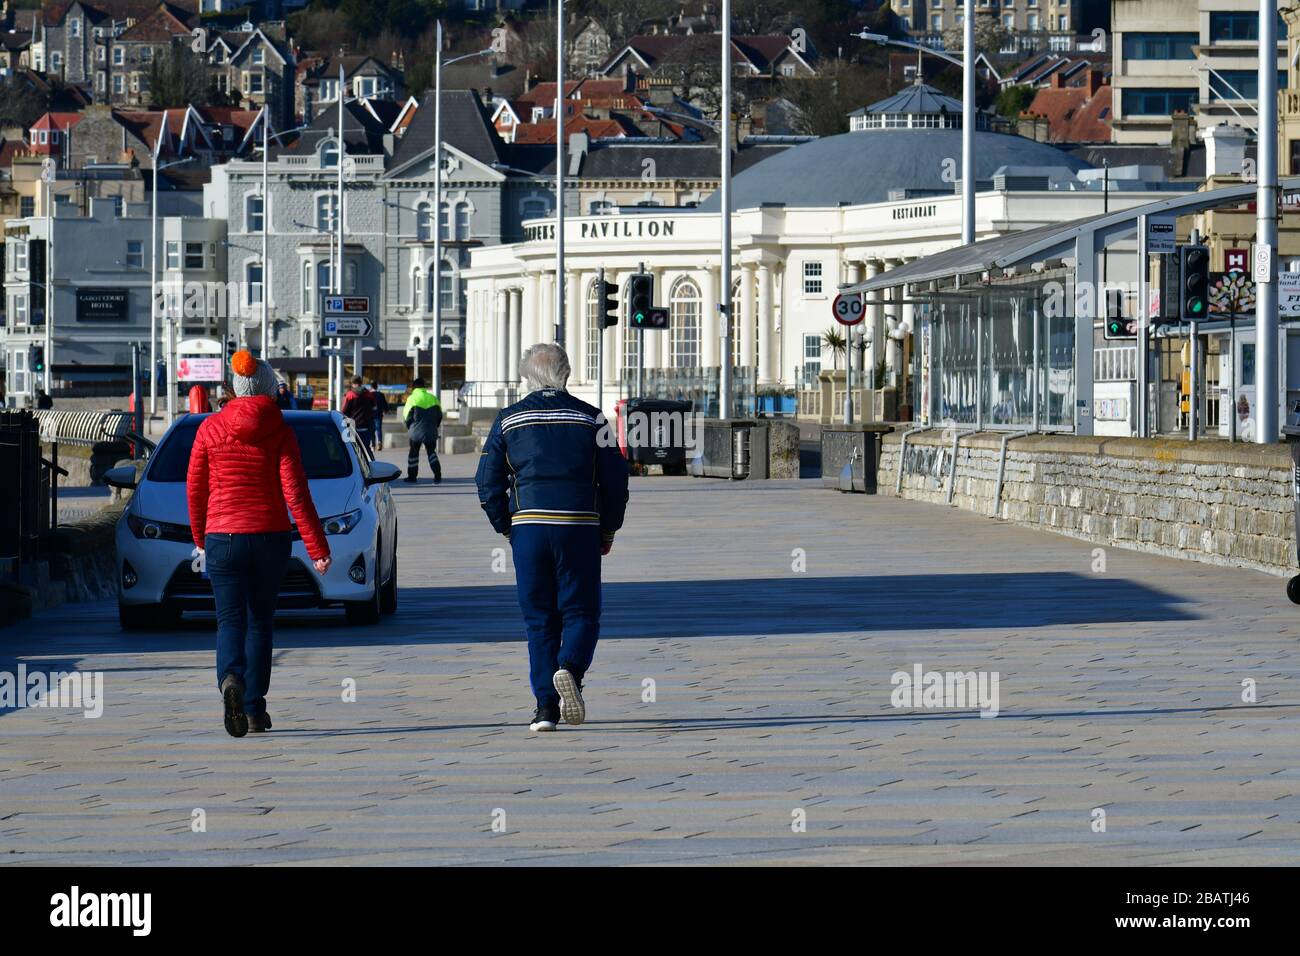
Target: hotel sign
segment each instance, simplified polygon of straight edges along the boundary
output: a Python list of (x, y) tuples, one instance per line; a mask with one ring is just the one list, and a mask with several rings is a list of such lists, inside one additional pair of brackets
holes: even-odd
[(127, 288), (97, 288), (91, 289), (81, 288), (76, 290), (76, 321), (125, 322), (129, 320), (128, 310), (129, 292)]
[[(643, 239), (673, 238), (676, 224), (673, 220), (634, 216), (630, 217), (603, 217), (599, 219), (580, 221), (578, 238), (584, 240)], [(553, 241), (555, 237), (555, 226), (553, 222), (524, 227), (524, 237), (526, 242)]]

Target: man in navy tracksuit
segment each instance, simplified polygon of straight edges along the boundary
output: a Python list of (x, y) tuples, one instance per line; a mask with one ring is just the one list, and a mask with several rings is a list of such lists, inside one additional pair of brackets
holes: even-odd
[(494, 529), (510, 540), (515, 564), (518, 596), (529, 644), (531, 686), (538, 702), (530, 730), (552, 732), (561, 721), (577, 726), (586, 718), (581, 683), (591, 663), (599, 635), (601, 555), (607, 555), (624, 518), (628, 489), (628, 469), (601, 411), (564, 391), (571, 367), (561, 347), (546, 343), (532, 346), (521, 356), (520, 371), (530, 394), (500, 412), (486, 440), (476, 476), (480, 502)]

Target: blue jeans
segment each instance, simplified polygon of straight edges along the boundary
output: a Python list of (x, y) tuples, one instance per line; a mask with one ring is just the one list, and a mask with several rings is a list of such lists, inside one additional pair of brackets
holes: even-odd
[(205, 538), (206, 567), (214, 594), (217, 622), (217, 675), (218, 687), (227, 674), (234, 674), (245, 682), (245, 711), (250, 714), (264, 714), (272, 664), (272, 621), (281, 584), (291, 553), (291, 535), (288, 531), (250, 534), (208, 533)]
[(524, 524), (512, 527), (510, 538), (517, 581), (517, 593), (528, 639), (530, 663), (530, 683), (539, 705), (558, 704), (559, 697), (552, 683), (554, 672), (563, 666), (580, 682), (591, 664), (599, 636), (599, 620), (601, 608), (601, 564), (599, 527), (589, 526)]

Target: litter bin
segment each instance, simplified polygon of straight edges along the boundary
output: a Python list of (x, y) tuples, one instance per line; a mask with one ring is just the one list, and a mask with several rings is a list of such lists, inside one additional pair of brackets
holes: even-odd
[[(1298, 560), (1300, 560), (1300, 399), (1290, 404), (1285, 424), (1282, 430), (1290, 449), (1293, 466), (1293, 492), (1297, 538)], [(1290, 578), (1287, 584), (1287, 596), (1293, 603), (1300, 604), (1300, 574)]]
[(647, 464), (661, 465), (665, 475), (683, 475), (687, 474), (686, 455), (686, 433), (687, 421), (693, 410), (693, 402), (644, 398), (630, 398), (617, 402), (618, 434), (620, 449), (635, 474), (644, 473)]

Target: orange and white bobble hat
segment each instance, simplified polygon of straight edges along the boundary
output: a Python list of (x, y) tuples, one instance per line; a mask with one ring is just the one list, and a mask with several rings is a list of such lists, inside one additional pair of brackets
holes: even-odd
[(250, 397), (258, 395), (274, 397), (278, 386), (278, 379), (269, 365), (257, 359), (248, 350), (241, 350), (232, 355), (231, 362), (233, 391), (237, 397)]

